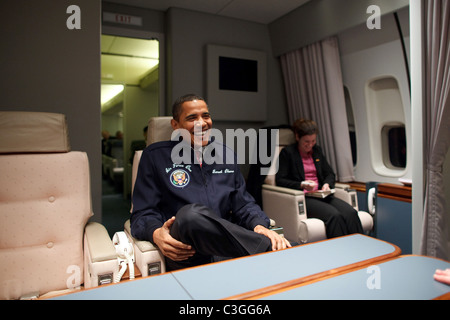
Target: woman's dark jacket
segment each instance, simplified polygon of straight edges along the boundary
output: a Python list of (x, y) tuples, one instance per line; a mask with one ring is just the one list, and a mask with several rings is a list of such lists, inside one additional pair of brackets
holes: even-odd
[[(282, 149), (279, 156), (279, 169), (276, 175), (276, 185), (278, 186), (296, 189), (301, 189), (300, 186), (301, 182), (305, 180), (305, 174), (302, 159), (296, 143)], [(331, 189), (334, 188), (335, 182), (335, 174), (323, 154), (322, 149), (316, 145), (313, 148), (312, 155), (316, 169), (319, 183), (319, 188), (320, 190), (325, 183), (328, 183)]]

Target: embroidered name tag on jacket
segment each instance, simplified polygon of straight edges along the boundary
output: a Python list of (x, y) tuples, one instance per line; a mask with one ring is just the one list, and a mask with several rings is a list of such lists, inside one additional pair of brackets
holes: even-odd
[(225, 174), (223, 173), (227, 174), (234, 173), (234, 170), (227, 169), (223, 170), (224, 169), (220, 170), (213, 169), (212, 174)]

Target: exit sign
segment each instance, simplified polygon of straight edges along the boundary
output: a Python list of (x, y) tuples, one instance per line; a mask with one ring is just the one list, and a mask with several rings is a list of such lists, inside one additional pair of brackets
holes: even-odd
[(116, 13), (104, 12), (103, 15), (103, 21), (105, 22), (109, 22), (129, 25), (142, 26), (142, 17), (136, 16), (127, 15)]

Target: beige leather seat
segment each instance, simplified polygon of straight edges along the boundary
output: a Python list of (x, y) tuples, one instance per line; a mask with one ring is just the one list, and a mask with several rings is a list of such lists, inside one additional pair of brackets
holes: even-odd
[(101, 224), (87, 222), (92, 215), (89, 167), (86, 152), (70, 151), (70, 147), (65, 116), (60, 114), (32, 112), (0, 112), (0, 253), (0, 299), (34, 298), (52, 291), (71, 289), (81, 286), (94, 287), (114, 276), (119, 269), (114, 248), (106, 230)]
[[(125, 232), (132, 242), (134, 248), (136, 263), (137, 266), (141, 272), (142, 276), (146, 276), (165, 272), (165, 262), (164, 257), (157, 247), (150, 242), (136, 239), (131, 235), (130, 220), (126, 220), (124, 227)], [(148, 120), (147, 145), (160, 141), (170, 140), (173, 130), (171, 124), (172, 117), (153, 117)], [(138, 173), (138, 168), (142, 153), (142, 149), (135, 152), (132, 169), (132, 193), (133, 193), (135, 181)], [(132, 213), (132, 207), (130, 211)]]
[[(276, 221), (278, 226), (283, 228), (285, 237), (290, 240), (300, 243), (307, 243), (326, 239), (326, 232), (324, 222), (315, 218), (308, 218), (307, 213), (307, 208), (305, 202), (305, 196), (303, 191), (276, 186), (275, 181), (276, 168), (278, 168), (278, 157), (281, 149), (290, 144), (295, 143), (295, 136), (292, 130), (288, 129), (279, 129), (278, 138), (278, 145), (275, 152), (271, 167), (262, 187), (262, 195), (263, 209), (270, 218)], [(359, 211), (357, 202), (356, 191), (350, 190), (349, 185), (341, 184), (337, 183), (335, 196), (345, 201), (351, 205), (357, 210), (365, 232), (369, 232), (373, 227), (373, 217), (368, 213), (363, 211)]]

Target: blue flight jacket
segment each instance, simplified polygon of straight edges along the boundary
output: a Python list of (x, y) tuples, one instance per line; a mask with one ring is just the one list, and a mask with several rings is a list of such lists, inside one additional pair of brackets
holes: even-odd
[[(221, 217), (252, 231), (257, 224), (269, 228), (269, 220), (267, 216), (255, 202), (253, 197), (246, 191), (245, 182), (239, 168), (235, 152), (223, 144), (212, 141), (204, 148), (202, 165), (200, 166), (193, 149), (184, 142), (172, 141), (164, 141), (152, 144), (144, 150), (139, 165), (133, 193), (133, 209), (131, 217), (131, 232), (134, 238), (153, 242), (153, 232), (178, 212), (180, 208), (187, 204), (201, 204), (210, 208)], [(172, 153), (185, 160), (181, 161), (172, 158)]]

